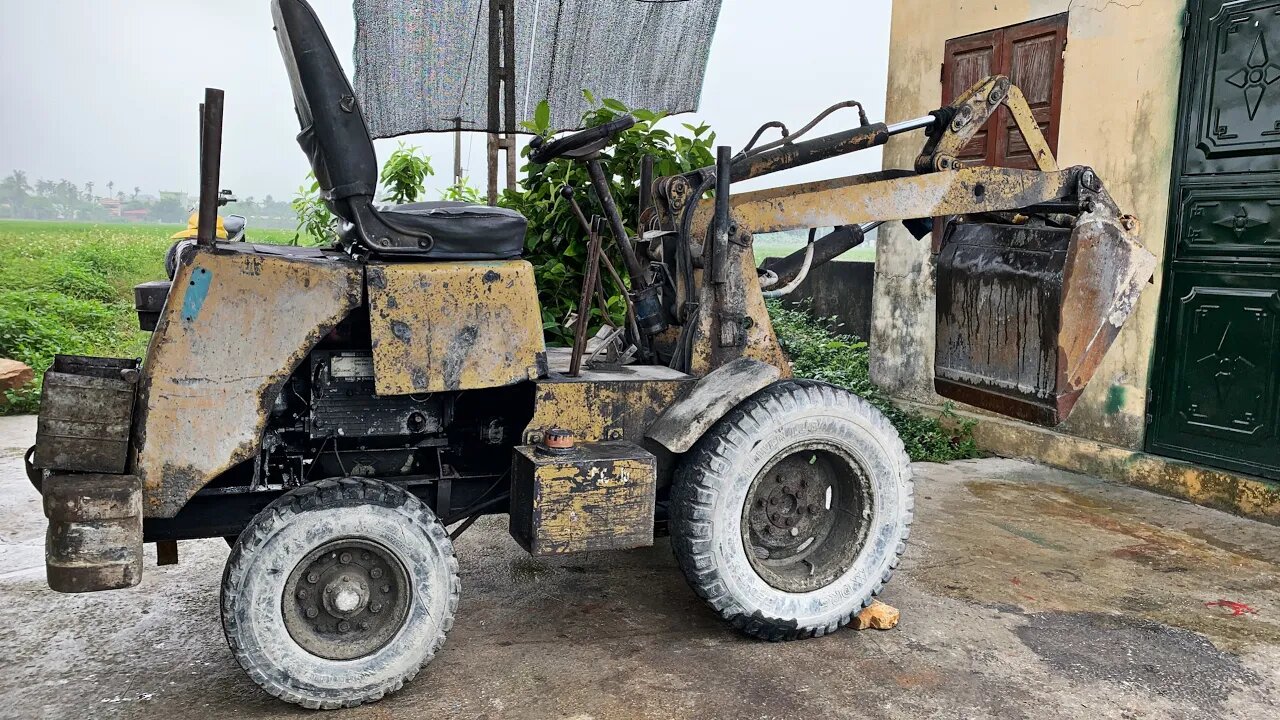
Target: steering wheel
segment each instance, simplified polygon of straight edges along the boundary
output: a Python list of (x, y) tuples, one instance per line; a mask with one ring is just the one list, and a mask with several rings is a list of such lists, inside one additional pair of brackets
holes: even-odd
[(582, 130), (544, 144), (543, 138), (537, 136), (529, 143), (533, 150), (529, 157), (533, 162), (544, 164), (560, 157), (579, 159), (587, 157), (601, 150), (609, 144), (616, 135), (634, 126), (636, 119), (627, 113), (604, 124)]

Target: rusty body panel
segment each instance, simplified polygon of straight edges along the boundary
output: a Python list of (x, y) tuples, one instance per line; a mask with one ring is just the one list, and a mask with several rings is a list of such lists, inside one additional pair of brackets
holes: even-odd
[(137, 585), (141, 579), (143, 566), (142, 505), (142, 485), (138, 476), (115, 474), (54, 474), (45, 478), (42, 487), (44, 511), (49, 523), (46, 538), (46, 567), (48, 585), (57, 592), (74, 593), (126, 588)]
[[(727, 272), (722, 283), (705, 282), (705, 271), (697, 271), (699, 308), (693, 327), (690, 372), (701, 377), (740, 358), (752, 359), (778, 367), (781, 377), (790, 377), (790, 367), (775, 334), (759, 281), (754, 254), (750, 246), (750, 235), (741, 235), (728, 243)], [(705, 249), (707, 256), (711, 254), (711, 243)]]
[(142, 370), (134, 438), (136, 474), (142, 479), (147, 516), (173, 517), (199, 489), (221, 473), (256, 455), (271, 406), (285, 380), (320, 339), (362, 302), (363, 266), (337, 257), (321, 259), (260, 254), (223, 243), (210, 248), (197, 247), (184, 254)]
[(127, 471), (129, 459), (129, 441), (136, 386), (139, 376), (137, 360), (58, 355), (44, 377), (34, 462), (39, 467), (53, 470), (98, 473), (123, 473)]
[(512, 536), (535, 556), (548, 556), (587, 551), (616, 550), (648, 546), (653, 542), (657, 473), (655, 456), (633, 443), (622, 441), (581, 443), (563, 451), (528, 445), (516, 447), (513, 455), (510, 530)]
[(640, 443), (650, 427), (664, 411), (691, 389), (695, 381), (692, 376), (659, 366), (631, 366), (612, 371), (583, 370), (579, 377), (570, 377), (557, 372), (536, 382), (533, 416), (523, 433), (524, 443), (539, 443), (548, 429), (555, 428), (567, 430), (580, 442), (623, 440)]
[(740, 358), (712, 371), (698, 380), (687, 395), (669, 406), (648, 430), (647, 436), (676, 454), (686, 452), (717, 421), (742, 401), (781, 377), (781, 370), (777, 366), (747, 358)]
[(545, 347), (532, 265), (523, 261), (502, 262), (447, 262), (368, 265), (367, 280), (376, 390), (379, 395), (397, 395), (497, 387), (534, 379), (545, 373)]

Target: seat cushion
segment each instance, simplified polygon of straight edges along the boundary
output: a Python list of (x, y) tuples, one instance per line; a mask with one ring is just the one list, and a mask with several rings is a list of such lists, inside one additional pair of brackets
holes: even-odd
[(437, 201), (378, 207), (376, 211), (379, 217), (393, 228), (409, 234), (430, 236), (435, 242), (424, 256), (429, 259), (481, 260), (518, 258), (523, 250), (527, 221), (520, 213), (503, 208), (448, 201)]

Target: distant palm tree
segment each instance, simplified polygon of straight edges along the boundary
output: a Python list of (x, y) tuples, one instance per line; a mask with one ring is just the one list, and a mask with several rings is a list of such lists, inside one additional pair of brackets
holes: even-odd
[(106, 186), (108, 191), (108, 196), (114, 195), (114, 188), (115, 184), (114, 181), (109, 181)]
[(133, 190), (132, 200), (136, 201), (140, 193), (141, 189), (139, 186), (135, 186)]
[(86, 198), (89, 202), (93, 202), (94, 198), (94, 183), (91, 181), (85, 183), (85, 192)]
[(15, 170), (0, 183), (0, 200), (9, 205), (10, 211), (13, 215), (21, 217), (31, 191), (25, 171)]

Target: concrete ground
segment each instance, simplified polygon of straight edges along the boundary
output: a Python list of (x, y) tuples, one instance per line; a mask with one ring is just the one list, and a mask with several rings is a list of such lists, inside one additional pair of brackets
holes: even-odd
[[(1280, 529), (1138, 491), (1017, 461), (983, 460), (917, 467), (917, 517), (906, 558), (882, 599), (902, 609), (902, 623), (892, 631), (842, 631), (826, 638), (783, 644), (757, 642), (728, 631), (686, 587), (664, 539), (650, 549), (572, 557), (552, 562), (531, 560), (508, 538), (503, 517), (482, 520), (458, 541), (464, 591), (456, 623), (443, 652), (402, 692), (374, 705), (335, 713), (332, 717), (587, 718), (1280, 718)], [(217, 606), (218, 587), (227, 549), (221, 540), (182, 543), (180, 565), (156, 568), (151, 547), (142, 585), (132, 590), (76, 596), (55, 594), (44, 586), (41, 507), (21, 468), (21, 452), (33, 441), (33, 419), (0, 419), (0, 717), (157, 717), (162, 719), (299, 716), (304, 712), (262, 694), (234, 662), (222, 639)], [(1241, 602), (1236, 615), (1219, 601)]]

